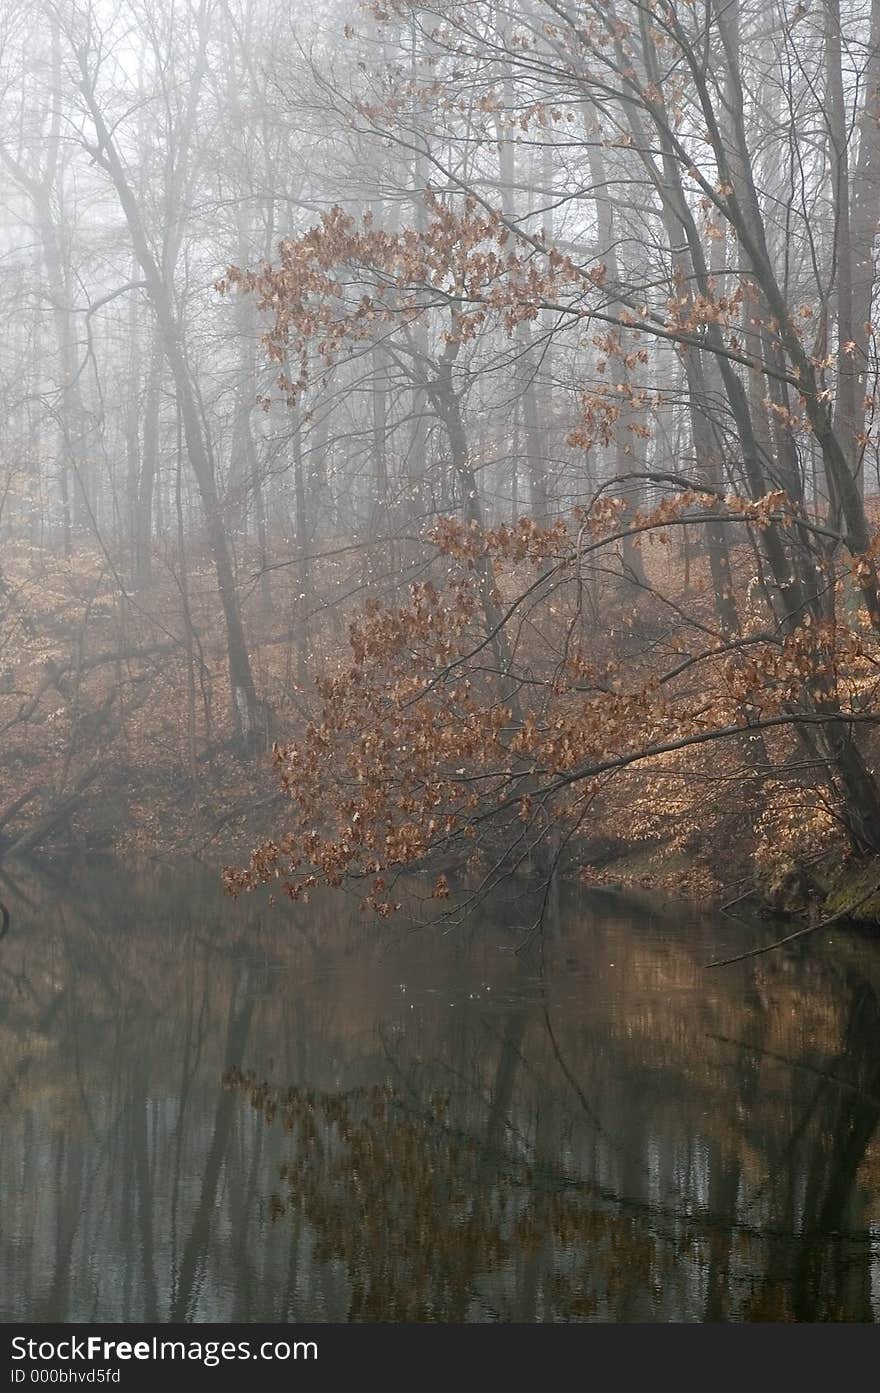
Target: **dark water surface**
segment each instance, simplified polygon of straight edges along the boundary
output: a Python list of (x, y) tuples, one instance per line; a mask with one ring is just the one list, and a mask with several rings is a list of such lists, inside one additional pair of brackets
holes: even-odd
[(843, 934), (818, 936), (791, 952), (707, 973), (704, 962), (748, 944), (748, 931), (729, 921), (564, 891), (549, 920), (541, 956), (512, 954), (525, 920), (520, 894), (492, 902), (463, 929), (407, 931), (364, 917), (341, 895), (310, 906), (231, 905), (206, 873), (163, 870), (134, 875), (104, 863), (71, 870), (55, 884), (27, 875), (3, 887), (13, 925), (0, 944), (0, 1320), (221, 1321), (878, 1320), (880, 1306), (880, 945)]

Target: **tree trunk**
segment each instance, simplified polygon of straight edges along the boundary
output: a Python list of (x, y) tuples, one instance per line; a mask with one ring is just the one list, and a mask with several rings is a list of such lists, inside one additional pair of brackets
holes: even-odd
[(171, 290), (151, 250), (140, 211), (95, 96), (85, 58), (81, 56), (82, 88), (96, 129), (98, 143), (94, 153), (110, 175), (125, 216), (134, 251), (141, 266), (156, 317), (161, 344), (174, 382), (188, 456), (199, 488), (225, 622), (230, 685), (230, 712), (235, 743), (254, 749), (264, 735), (264, 713), (257, 699), (244, 632), (228, 540), (219, 504), (213, 462), (203, 432), (196, 396), (182, 345), (181, 330), (175, 313)]

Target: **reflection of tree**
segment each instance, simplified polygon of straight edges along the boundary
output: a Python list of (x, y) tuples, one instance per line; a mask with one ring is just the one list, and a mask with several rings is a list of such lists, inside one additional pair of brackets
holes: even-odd
[(880, 1004), (871, 985), (855, 973), (850, 978), (851, 996), (841, 1052), (829, 1063), (828, 1076), (818, 1090), (816, 1122), (804, 1165), (806, 1180), (801, 1221), (806, 1240), (798, 1250), (792, 1300), (795, 1320), (872, 1320), (871, 1291), (871, 1246), (867, 1241), (851, 1242), (858, 1174), (880, 1119)]
[[(869, 1233), (859, 1229), (858, 1178), (880, 1118), (880, 1006), (873, 988), (859, 972), (848, 974), (849, 1002), (838, 1050), (819, 1067), (757, 1049), (739, 1046), (756, 1058), (765, 1053), (813, 1083), (794, 1121), (778, 1162), (772, 1166), (763, 1190), (771, 1192), (763, 1275), (755, 1280), (744, 1313), (752, 1320), (875, 1320), (871, 1296), (872, 1247)], [(716, 1283), (720, 1295), (730, 1285), (731, 1255), (729, 1246)], [(737, 1213), (735, 1187), (729, 1187), (727, 1212), (733, 1229)], [(712, 1310), (723, 1311), (723, 1294)], [(723, 1176), (723, 1163), (713, 1173)], [(760, 1191), (752, 1195), (753, 1206)]]
[(648, 1287), (663, 1267), (662, 1249), (638, 1217), (621, 1215), (579, 1187), (566, 1187), (543, 1168), (524, 1162), (500, 1146), (497, 1118), (490, 1107), (486, 1137), (472, 1136), (448, 1124), (448, 1097), (434, 1096), (418, 1114), (402, 1102), (399, 1091), (386, 1086), (329, 1093), (276, 1089), (234, 1068), (225, 1075), (227, 1089), (243, 1093), (270, 1124), (279, 1118), (295, 1153), (280, 1169), (287, 1196), (273, 1196), (272, 1217), (300, 1216), (316, 1231), (316, 1259), (344, 1264), (350, 1288), (349, 1320), (460, 1322), (492, 1311), (493, 1295), (513, 1278), (541, 1285), (549, 1305), (542, 1318), (589, 1318), (609, 1302), (612, 1310), (633, 1282)]
[[(542, 973), (509, 952), (512, 904), (451, 938), (412, 935), (383, 956), (329, 899), (264, 918), (213, 899), (214, 883), (162, 873), (121, 881), (117, 868), (94, 868), (56, 889), (38, 880), (4, 890), (14, 914), (0, 962), (0, 1196), (0, 1317), (7, 1319), (171, 1319), (425, 1319), (442, 1320), (871, 1318), (871, 1223), (880, 1179), (877, 945), (850, 939), (833, 953), (760, 960), (707, 982), (701, 963), (718, 953), (685, 922), (657, 922), (610, 900), (567, 901), (545, 932)], [(222, 1072), (258, 1104), (247, 1108), (219, 1086)], [(291, 1093), (259, 1089), (263, 1076), (292, 1081)], [(304, 916), (310, 935), (292, 932), (288, 913)]]
[[(211, 943), (212, 923), (196, 894), (182, 898), (173, 878), (139, 877), (136, 892), (121, 900), (119, 870), (94, 864), (79, 883), (59, 892), (43, 879), (14, 889), (21, 903), (9, 945), (13, 967), (0, 980), (0, 1104), (5, 1114), (0, 1186), (5, 1201), (0, 1240), (0, 1286), (6, 1311), (44, 1320), (84, 1319), (94, 1309), (117, 1319), (169, 1319), (174, 1308), (190, 1319), (202, 1296), (205, 1271), (211, 1260), (218, 1195), (234, 1141), (235, 1111), (216, 1081), (222, 1065), (242, 1056), (256, 999), (249, 968), (266, 957), (228, 933)], [(23, 1264), (16, 1255), (24, 1247), (30, 1258)]]
[[(346, 1273), (349, 1318), (459, 1321), (467, 1319), (668, 1319), (698, 1312), (704, 1320), (870, 1318), (870, 1238), (858, 1229), (857, 1182), (878, 1117), (877, 1001), (865, 978), (853, 973), (834, 1006), (805, 1000), (801, 1015), (815, 1012), (829, 1055), (790, 1059), (769, 1047), (717, 1036), (712, 1047), (706, 1022), (733, 1019), (732, 1000), (691, 1021), (682, 1035), (674, 997), (650, 999), (650, 1014), (633, 1023), (609, 1056), (607, 1026), (600, 1017), (573, 1035), (566, 1012), (520, 1005), (481, 1021), (471, 1014), (426, 1056), (400, 1037), (386, 1043), (388, 1068), (383, 1088), (279, 1091), (236, 1069), (226, 1075), (227, 1087), (243, 1093), (266, 1122), (281, 1121), (292, 1149), (272, 1211), (315, 1233), (315, 1260)], [(657, 1111), (673, 1081), (672, 1098), (686, 1100), (702, 1127), (692, 1174), (671, 1172), (648, 1196), (651, 1147), (657, 1145)], [(762, 994), (753, 992), (744, 1014), (752, 1041), (779, 1042), (780, 1020), (767, 1015)], [(788, 969), (761, 977), (762, 991), (777, 1010), (803, 990)], [(662, 964), (668, 986), (674, 958)], [(729, 1075), (723, 1098), (711, 1095)]]
[[(218, 1186), (232, 1131), (233, 1113), (228, 1096), (222, 1092), (217, 1098), (210, 1144), (206, 1159), (198, 1201), (192, 1218), (190, 1233), (184, 1248), (171, 1307), (170, 1318), (178, 1322), (193, 1319), (193, 1305), (198, 1279), (205, 1267)], [(253, 1008), (253, 997), (248, 993), (246, 977), (240, 991), (235, 993), (230, 1004), (225, 1055), (227, 1068), (232, 1067), (232, 1061), (242, 1057), (247, 1039)]]

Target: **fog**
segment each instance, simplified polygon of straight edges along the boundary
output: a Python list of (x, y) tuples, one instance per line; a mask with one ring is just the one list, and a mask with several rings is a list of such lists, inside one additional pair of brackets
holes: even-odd
[[(377, 874), (442, 848), (460, 868), (470, 851), (449, 845), (481, 811), (472, 784), (521, 824), (522, 855), (591, 833), (698, 842), (712, 818), (717, 850), (730, 793), (752, 803), (742, 854), (790, 844), (808, 807), (813, 837), (842, 839), (859, 855), (880, 851), (880, 801), (870, 751), (878, 598), (872, 503), (877, 484), (874, 242), (880, 201), (880, 6), (655, 3), (283, 4), (270, 0), (2, 4), (0, 154), (2, 173), (0, 501), (3, 778), (0, 829), (5, 851), (57, 845), (219, 852), (220, 860), (275, 830), (279, 796), (265, 756), (277, 746), (299, 816), (324, 841), (286, 849), (318, 879)], [(595, 780), (637, 764), (605, 794)], [(280, 864), (272, 852), (252, 877), (273, 878)]]

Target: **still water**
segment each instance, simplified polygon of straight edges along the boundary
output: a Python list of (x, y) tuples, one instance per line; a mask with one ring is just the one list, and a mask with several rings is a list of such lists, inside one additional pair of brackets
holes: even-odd
[(878, 1320), (880, 1307), (880, 943), (827, 932), (792, 951), (709, 972), (703, 964), (773, 934), (684, 910), (562, 890), (538, 952), (513, 953), (525, 923), (520, 888), (449, 932), (365, 919), (342, 894), (308, 906), (229, 903), (206, 872), (155, 870), (136, 875), (104, 862), (69, 869), (52, 881), (22, 874), (1, 889), (14, 917), (0, 948), (0, 1321), (527, 1321)]

